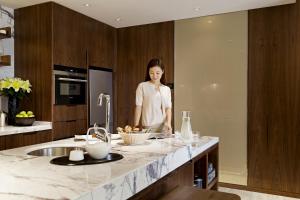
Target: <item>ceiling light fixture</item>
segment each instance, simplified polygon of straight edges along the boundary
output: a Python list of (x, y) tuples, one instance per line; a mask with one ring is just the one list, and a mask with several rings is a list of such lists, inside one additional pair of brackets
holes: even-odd
[(200, 10), (200, 8), (198, 7), (194, 9), (195, 11), (199, 12)]
[(87, 3), (85, 4), (83, 5), (87, 7), (91, 6)]
[(115, 20), (119, 22), (120, 20), (121, 22), (121, 18), (119, 17), (115, 19)]

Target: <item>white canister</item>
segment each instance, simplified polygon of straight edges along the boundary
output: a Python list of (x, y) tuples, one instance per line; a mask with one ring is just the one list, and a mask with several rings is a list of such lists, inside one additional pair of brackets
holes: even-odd
[(0, 115), (0, 127), (4, 127), (6, 124), (5, 125), (6, 118), (6, 114), (3, 112), (1, 112)]

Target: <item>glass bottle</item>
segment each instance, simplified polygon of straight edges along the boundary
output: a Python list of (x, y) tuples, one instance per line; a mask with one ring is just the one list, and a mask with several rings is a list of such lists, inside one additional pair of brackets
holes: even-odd
[(192, 139), (192, 131), (190, 119), (191, 115), (191, 112), (189, 111), (182, 111), (182, 117), (181, 132), (182, 138), (188, 140)]

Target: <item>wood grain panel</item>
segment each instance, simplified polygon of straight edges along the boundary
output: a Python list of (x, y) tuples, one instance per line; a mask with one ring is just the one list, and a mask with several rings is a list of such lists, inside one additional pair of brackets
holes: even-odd
[(67, 138), (72, 137), (76, 134), (76, 120), (72, 120), (74, 121), (62, 122), (54, 122), (53, 125), (53, 139), (55, 140)]
[(255, 10), (249, 12), (249, 39), (248, 84), (248, 185), (253, 188), (258, 188), (270, 190), (294, 193), (300, 193), (300, 159), (296, 159), (300, 153), (300, 145), (296, 145), (300, 138), (300, 116), (299, 112), (300, 108), (300, 59), (298, 55), (300, 48), (300, 43), (299, 26), (295, 26), (300, 21), (300, 3), (295, 4)]
[(91, 66), (98, 67), (102, 67), (112, 69), (115, 67), (115, 54), (116, 48), (115, 48), (117, 29), (93, 19), (89, 19), (88, 26), (87, 31), (88, 29), (88, 65)]
[(15, 47), (15, 76), (31, 81), (32, 87), (32, 92), (29, 96), (29, 98), (25, 98), (21, 103), (21, 110), (32, 110), (35, 114), (37, 120), (52, 121), (52, 111), (51, 94), (52, 90), (51, 86), (52, 80), (52, 9), (52, 3), (46, 3), (33, 6), (17, 9), (14, 11), (15, 15), (15, 21), (14, 25), (15, 31), (14, 41)]
[(86, 19), (87, 17), (79, 13), (58, 4), (54, 3), (53, 6), (53, 54), (54, 64), (83, 68), (86, 68), (86, 56), (87, 42), (86, 27), (87, 29)]
[(6, 137), (5, 140), (6, 149), (10, 149), (15, 148), (22, 147), (24, 143), (23, 142), (23, 134), (16, 134), (12, 135), (8, 135), (4, 137)]
[(5, 143), (5, 136), (0, 136), (0, 151), (5, 149), (6, 148)]
[(117, 117), (115, 125), (119, 126), (123, 126), (127, 124), (133, 124), (134, 111), (135, 105), (135, 93), (138, 83), (144, 81), (145, 77), (146, 66), (151, 58), (157, 57), (162, 59), (165, 67), (167, 82), (172, 83), (174, 82), (174, 22), (165, 22), (164, 23), (160, 23), (138, 26), (124, 28), (118, 29), (117, 39), (118, 43), (117, 64), (115, 85), (116, 97), (116, 109), (114, 113), (114, 117)]

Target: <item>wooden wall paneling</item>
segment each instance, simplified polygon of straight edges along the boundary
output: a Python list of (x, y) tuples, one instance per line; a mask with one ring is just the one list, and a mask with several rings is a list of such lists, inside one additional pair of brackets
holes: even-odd
[(86, 68), (86, 50), (87, 48), (86, 39), (88, 36), (86, 34), (86, 23), (87, 23), (86, 19), (87, 17), (79, 13), (67, 8), (53, 2), (53, 54), (54, 64), (76, 67), (82, 68)]
[(20, 77), (27, 80), (28, 79), (32, 85), (32, 91), (28, 98), (24, 98), (21, 102), (21, 110), (32, 110), (35, 114), (37, 120), (51, 121), (52, 117), (51, 97), (52, 67), (52, 12), (52, 3), (46, 3), (33, 6), (17, 9), (14, 11), (15, 21), (14, 27), (15, 31), (14, 41), (15, 47), (15, 76)]
[(133, 124), (133, 119), (135, 103), (135, 93), (138, 83), (144, 81), (146, 69), (146, 67), (150, 59), (154, 57), (162, 58), (166, 68), (167, 77), (170, 82), (174, 80), (174, 22), (164, 22), (160, 23), (145, 25), (117, 29), (117, 47), (118, 51), (117, 56), (116, 83), (117, 99), (117, 109), (113, 116), (117, 116), (117, 126), (123, 126), (127, 124)]
[(300, 2), (295, 4), (255, 10), (249, 12), (249, 31), (248, 84), (248, 187), (293, 193), (300, 193), (300, 160), (296, 159), (300, 152), (300, 145), (296, 145), (300, 138), (300, 116), (299, 112), (300, 106), (300, 98), (299, 94), (300, 84), (300, 60), (298, 54), (300, 51), (300, 38), (299, 34), (300, 28), (294, 25), (299, 23), (300, 17)]

